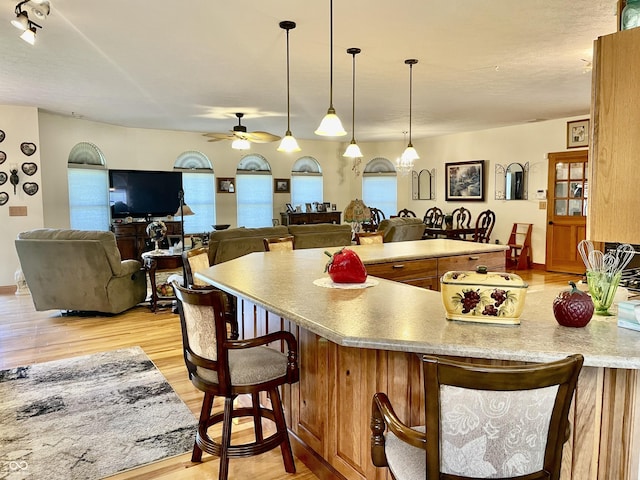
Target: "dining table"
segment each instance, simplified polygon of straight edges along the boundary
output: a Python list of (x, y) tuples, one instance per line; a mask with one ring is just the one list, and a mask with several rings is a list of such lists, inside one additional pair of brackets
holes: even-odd
[[(475, 227), (448, 228), (430, 227), (426, 227), (423, 236), (424, 239), (433, 238), (444, 238), (462, 240), (469, 240), (468, 236), (472, 236), (476, 231)], [(479, 233), (484, 233), (485, 229), (481, 227), (477, 229)]]

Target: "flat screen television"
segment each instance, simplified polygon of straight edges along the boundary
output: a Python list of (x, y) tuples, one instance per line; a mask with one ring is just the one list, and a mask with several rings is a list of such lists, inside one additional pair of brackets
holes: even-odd
[(182, 173), (171, 171), (116, 170), (109, 170), (109, 199), (112, 219), (129, 217), (140, 218), (161, 217), (175, 214), (180, 204), (179, 195), (182, 188)]

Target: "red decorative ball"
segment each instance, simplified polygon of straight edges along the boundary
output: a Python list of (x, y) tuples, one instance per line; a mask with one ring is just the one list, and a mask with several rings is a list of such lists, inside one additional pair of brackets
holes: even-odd
[(594, 306), (592, 299), (587, 293), (579, 290), (576, 286), (574, 282), (569, 282), (572, 287), (570, 290), (560, 292), (553, 302), (553, 310), (555, 318), (560, 325), (570, 327), (583, 327), (587, 325), (593, 316)]

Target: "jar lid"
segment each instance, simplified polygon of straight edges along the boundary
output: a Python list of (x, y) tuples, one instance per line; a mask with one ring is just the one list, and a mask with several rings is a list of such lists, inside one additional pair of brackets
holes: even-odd
[(525, 283), (519, 275), (506, 272), (493, 272), (487, 271), (487, 266), (478, 266), (476, 271), (449, 271), (444, 274), (441, 279), (442, 284), (464, 285), (471, 286), (500, 286), (514, 288), (528, 288), (528, 284)]

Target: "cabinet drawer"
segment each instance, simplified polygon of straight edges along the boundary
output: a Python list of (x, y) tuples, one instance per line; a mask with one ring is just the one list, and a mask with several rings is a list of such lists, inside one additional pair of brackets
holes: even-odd
[(429, 277), (437, 277), (437, 259), (426, 259), (424, 260), (415, 260), (390, 262), (371, 264), (365, 265), (367, 270), (368, 274), (391, 280), (409, 283), (413, 280), (423, 279)]
[(438, 259), (438, 271), (441, 276), (448, 271), (458, 270), (465, 271), (475, 271), (478, 265), (485, 265), (489, 271), (504, 271), (505, 267), (505, 252), (497, 252), (478, 254), (461, 255)]

